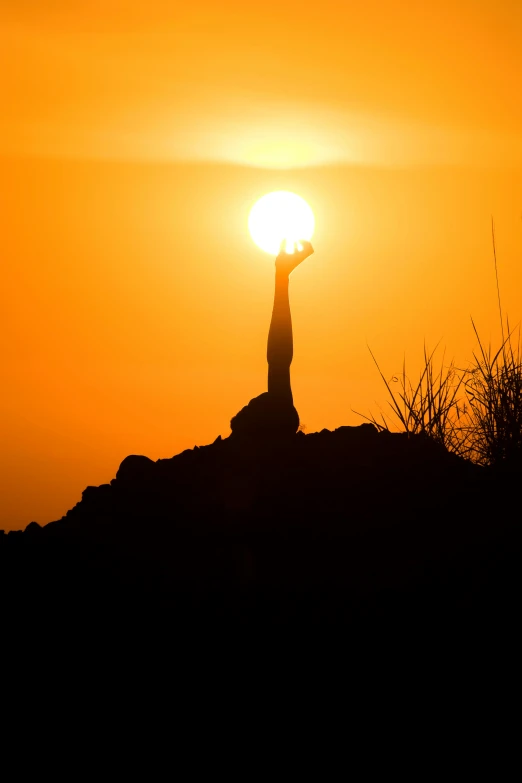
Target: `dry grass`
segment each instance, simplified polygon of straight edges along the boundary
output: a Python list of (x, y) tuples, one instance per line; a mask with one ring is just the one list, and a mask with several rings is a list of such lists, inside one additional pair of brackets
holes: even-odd
[[(446, 366), (444, 353), (440, 365), (436, 366), (435, 357), (438, 346), (430, 353), (424, 345), (424, 364), (417, 382), (412, 383), (407, 375), (405, 359), (401, 375), (387, 381), (373, 353), (369, 350), (389, 395), (388, 403), (393, 416), (391, 425), (412, 434), (423, 433), (441, 444), (450, 451), (484, 466), (522, 466), (522, 359), (520, 329), (510, 330), (508, 319), (504, 330), (495, 242), (494, 224), (492, 220), (492, 236), (498, 305), (502, 339), (500, 348), (494, 352), (490, 346), (486, 349), (472, 320), (473, 329), (479, 345), (467, 369), (457, 369), (452, 361)], [(360, 414), (380, 429), (390, 430), (388, 417), (381, 411), (380, 419)], [(399, 384), (395, 391), (393, 384)]]
[(452, 361), (446, 365), (444, 353), (438, 365), (435, 360), (437, 348), (430, 352), (424, 347), (424, 362), (418, 380), (413, 384), (407, 374), (404, 360), (401, 376), (387, 380), (371, 350), (370, 352), (388, 392), (388, 416), (382, 410), (379, 418), (361, 415), (380, 429), (397, 429), (410, 433), (427, 435), (450, 451), (482, 465), (522, 464), (522, 355), (519, 329), (514, 332), (508, 330), (508, 336), (496, 352), (484, 346), (472, 321), (478, 344), (469, 368), (459, 370)]
[[(458, 433), (458, 424), (460, 417), (460, 402), (459, 393), (464, 379), (452, 362), (446, 367), (444, 353), (439, 367), (435, 366), (435, 356), (438, 346), (430, 353), (424, 345), (424, 366), (417, 382), (412, 383), (406, 371), (406, 363), (404, 359), (401, 376), (394, 376), (389, 382), (385, 377), (373, 353), (369, 350), (389, 394), (388, 405), (399, 429), (411, 434), (425, 434), (450, 450), (460, 453), (460, 439)], [(362, 416), (380, 429), (390, 429), (388, 416), (381, 411), (380, 421), (373, 416)], [(399, 384), (395, 391), (391, 384)]]
[(473, 356), (474, 362), (464, 377), (464, 387), (468, 408), (464, 431), (468, 436), (470, 448), (470, 458), (482, 465), (519, 464), (522, 460), (522, 360), (520, 338), (520, 329), (516, 329), (517, 337), (507, 328), (508, 336), (494, 354), (490, 345), (486, 351), (481, 341), (474, 323), (473, 325), (478, 341), (479, 348)]

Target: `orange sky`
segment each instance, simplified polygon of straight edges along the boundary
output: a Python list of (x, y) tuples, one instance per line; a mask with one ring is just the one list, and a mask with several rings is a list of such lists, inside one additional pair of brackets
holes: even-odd
[(350, 409), (367, 411), (385, 398), (366, 346), (368, 342), (390, 375), (400, 367), (404, 350), (417, 367), (424, 337), (432, 345), (442, 336), (450, 354), (464, 362), (474, 345), (469, 317), (472, 313), (486, 338), (498, 336), (489, 218), (495, 216), (504, 306), (514, 322), (521, 318), (522, 210), (522, 4), (517, 0), (321, 2), (191, 2), (190, 11), (175, 2), (16, 0), (1, 4), (0, 77), (3, 110), (0, 127), (3, 377), (1, 386), (0, 527), (11, 528), (58, 518), (79, 499), (83, 487), (112, 479), (122, 458), (131, 452), (162, 458), (228, 433), (228, 419), (266, 384), (265, 351), (273, 285), (271, 260), (253, 245), (247, 233), (247, 212), (258, 197), (274, 189), (293, 189), (308, 200), (316, 214), (315, 256), (293, 276), (291, 288), (295, 342), (293, 385), (296, 404), (308, 431), (359, 421)]

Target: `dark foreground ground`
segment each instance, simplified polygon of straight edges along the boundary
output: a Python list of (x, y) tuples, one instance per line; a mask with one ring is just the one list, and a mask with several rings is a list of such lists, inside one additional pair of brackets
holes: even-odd
[(522, 591), (522, 548), (519, 474), (481, 468), (463, 461), (425, 438), (378, 432), (371, 424), (297, 436), (279, 446), (226, 439), (154, 463), (143, 456), (126, 457), (111, 484), (86, 488), (80, 502), (61, 519), (42, 528), (33, 522), (23, 531), (0, 535), (0, 563), (3, 624), (39, 628), (47, 635), (81, 629), (102, 636), (131, 628), (138, 636), (155, 628), (173, 639), (209, 633), (216, 640), (232, 632), (253, 633), (324, 630), (345, 638), (378, 629), (392, 642), (401, 631), (455, 634), (467, 628), (482, 629), (485, 635), (518, 626)]

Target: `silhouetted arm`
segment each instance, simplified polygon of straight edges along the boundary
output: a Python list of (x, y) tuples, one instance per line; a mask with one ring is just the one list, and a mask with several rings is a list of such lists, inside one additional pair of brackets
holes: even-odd
[(268, 372), (268, 392), (279, 397), (285, 398), (292, 402), (292, 396), (290, 378), (290, 366), (293, 356), (293, 340), (291, 316), (289, 300), (289, 275), (302, 261), (314, 252), (311, 242), (302, 241), (298, 244), (303, 248), (299, 250), (294, 244), (295, 253), (288, 253), (283, 249), (284, 243), (276, 260), (275, 289), (273, 312), (268, 336), (267, 357), (269, 367)]

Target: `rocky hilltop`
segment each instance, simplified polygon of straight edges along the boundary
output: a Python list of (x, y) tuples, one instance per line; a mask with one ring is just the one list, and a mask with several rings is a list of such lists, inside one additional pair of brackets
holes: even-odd
[(228, 438), (155, 462), (137, 454), (124, 459), (110, 484), (86, 488), (79, 503), (61, 519), (42, 527), (33, 522), (24, 530), (0, 537), (3, 593), (22, 611), (75, 612), (105, 613), (117, 601), (119, 614), (147, 606), (173, 613), (181, 622), (250, 624), (327, 623), (350, 628), (356, 622), (451, 622), (512, 612), (520, 597), (521, 540), (518, 501), (519, 476), (481, 468), (457, 457), (426, 437), (380, 432), (370, 424), (308, 434), (300, 433), (280, 441)]

